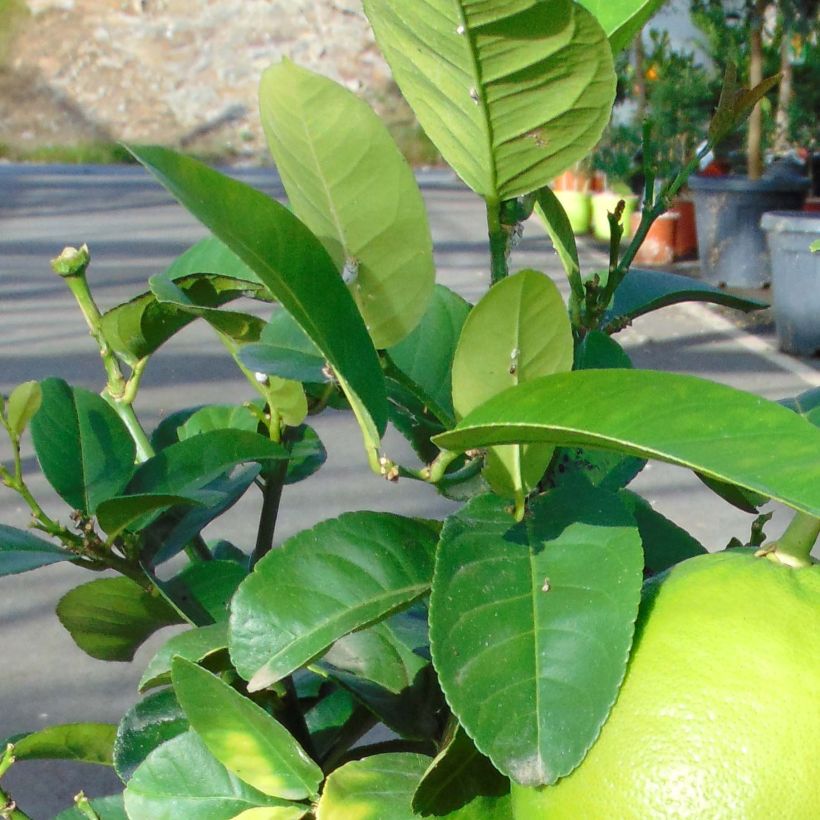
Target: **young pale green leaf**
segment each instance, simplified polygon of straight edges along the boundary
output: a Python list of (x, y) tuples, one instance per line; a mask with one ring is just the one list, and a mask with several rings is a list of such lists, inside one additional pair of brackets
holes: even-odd
[(137, 470), (128, 486), (128, 494), (185, 494), (201, 488), (239, 464), (252, 461), (265, 461), (286, 459), (288, 455), (282, 446), (254, 432), (224, 429), (209, 431), (169, 446), (142, 464)]
[(414, 520), (391, 514), (352, 512), (322, 523), (289, 539), (257, 564), (253, 572), (241, 585), (231, 603), (229, 642), (231, 657), (239, 673), (250, 682), (249, 691), (263, 689), (325, 651), (337, 639), (380, 619), (418, 598), (429, 589), (436, 536), (430, 528)]
[(520, 783), (531, 786), (553, 782), (576, 768), (597, 736), (615, 700), (625, 670), (640, 600), (643, 562), (640, 538), (634, 520), (616, 496), (578, 482), (540, 497), (523, 523), (516, 526), (502, 500), (492, 496), (478, 497), (446, 522), (439, 546), (431, 601), (430, 634), (434, 664), (451, 708), (480, 751), (489, 757), (497, 769)]
[(579, 296), (583, 296), (583, 286), (580, 275), (580, 266), (574, 233), (565, 210), (558, 199), (549, 187), (543, 187), (537, 191), (534, 212), (539, 218), (545, 229), (561, 262), (567, 277), (573, 289)]
[(820, 252), (820, 239), (816, 239), (810, 244), (809, 248), (812, 253), (816, 253)]
[(365, 0), (364, 8), (398, 84), (430, 138), (456, 172), (476, 193), (491, 201), (505, 200), (540, 189), (593, 148), (609, 119), (615, 91), (614, 61), (603, 29), (589, 12), (568, 0), (520, 0), (491, 4), (483, 0), (435, 0), (398, 4), (390, 0)]
[(227, 650), (227, 622), (222, 622), (194, 628), (174, 636), (161, 646), (149, 662), (144, 671), (139, 683), (139, 691), (143, 692), (148, 689), (170, 683), (172, 661), (177, 656), (198, 663), (215, 654)]
[(737, 68), (731, 61), (727, 66), (720, 98), (716, 109), (708, 128), (708, 135), (712, 145), (718, 144), (746, 118), (753, 108), (780, 80), (779, 74), (765, 79), (753, 88), (747, 89), (738, 84), (737, 77)]
[(6, 409), (6, 418), (10, 429), (13, 435), (19, 438), (23, 433), (31, 419), (40, 408), (42, 400), (42, 391), (39, 383), (35, 381), (29, 381), (15, 387), (8, 399)]
[(435, 443), (452, 450), (515, 442), (542, 441), (560, 444), (598, 447), (670, 462), (754, 491), (815, 516), (820, 516), (820, 429), (785, 408), (754, 395), (696, 377), (651, 371), (581, 371), (551, 376), (512, 389), (491, 400), (462, 421), (456, 430), (438, 435)]
[(16, 760), (53, 759), (78, 761), (109, 766), (113, 765), (112, 752), (117, 727), (113, 724), (101, 723), (77, 723), (52, 726), (17, 737), (12, 741), (14, 746), (14, 756)]
[(452, 396), (452, 363), (457, 343), (471, 306), (465, 300), (443, 285), (436, 285), (426, 311), (419, 324), (405, 339), (388, 350), (390, 359), (397, 369), (419, 389), (440, 420), (450, 425), (455, 423)]
[(513, 820), (509, 797), (510, 783), (475, 746), (461, 726), (457, 726), (450, 740), (431, 764), (423, 776), (413, 796), (412, 806), (416, 814), (424, 816), (432, 815), (462, 820)]
[[(90, 800), (89, 804), (99, 820), (128, 820), (124, 806), (122, 793)], [(75, 806), (60, 812), (53, 820), (88, 820), (88, 815)]]
[(211, 755), (204, 743), (194, 731), (188, 731), (164, 743), (152, 751), (129, 780), (124, 796), (126, 810), (130, 820), (180, 820), (185, 817), (200, 820), (231, 820), (243, 811), (258, 807), (293, 808), (293, 803), (269, 796), (246, 784), (230, 772)]
[(747, 312), (766, 308), (767, 304), (758, 300), (735, 295), (716, 287), (700, 282), (689, 277), (665, 272), (632, 268), (617, 289), (611, 306), (604, 317), (603, 323), (607, 328), (620, 329), (634, 318), (670, 305), (691, 301), (697, 301), (718, 304)]
[(163, 598), (153, 595), (128, 577), (98, 579), (76, 587), (61, 598), (56, 609), (58, 618), (80, 648), (92, 657), (104, 660), (131, 661), (137, 649), (149, 635), (164, 626), (180, 622), (180, 617)]
[(684, 560), (708, 552), (699, 542), (686, 531), (654, 509), (646, 500), (637, 494), (627, 490), (620, 490), (619, 495), (620, 499), (631, 512), (637, 523), (644, 551), (645, 570), (651, 574), (657, 574)]
[(77, 556), (46, 541), (28, 532), (0, 524), (0, 577), (29, 571), (44, 566), (64, 561), (75, 561)]
[(113, 749), (113, 759), (115, 771), (123, 782), (127, 782), (139, 766), (151, 751), (163, 743), (189, 730), (189, 723), (177, 701), (176, 697), (172, 689), (168, 688), (148, 695), (130, 708), (119, 723)]
[(330, 363), (361, 425), (369, 455), (374, 460), (387, 419), (386, 396), (379, 360), (358, 310), (331, 258), (318, 240), (289, 210), (260, 192), (217, 172), (198, 162), (158, 147), (132, 148), (132, 153), (169, 191), (252, 269), (313, 341)]
[(44, 474), (53, 488), (71, 507), (92, 514), (101, 502), (116, 495), (124, 488), (133, 471), (136, 447), (124, 424), (111, 406), (97, 394), (71, 386), (61, 379), (49, 378), (41, 382), (42, 404), (31, 421), (31, 429), (35, 450)]
[(322, 771), (286, 729), (263, 709), (214, 675), (178, 655), (172, 662), (173, 685), (178, 699), (191, 725), (217, 760), (243, 781), (267, 795), (292, 800), (314, 798), (323, 779)]
[(616, 54), (629, 46), (646, 23), (662, 6), (666, 0), (577, 0), (595, 16), (607, 34), (612, 51)]
[(423, 314), (433, 288), (435, 274), (432, 243), (424, 203), (412, 171), (393, 141), (384, 123), (363, 100), (337, 83), (286, 61), (271, 66), (263, 75), (260, 87), (260, 110), (267, 141), (294, 212), (323, 243), (349, 287), (377, 349), (396, 344), (414, 328)]
[(372, 756), (346, 764), (332, 772), (328, 778), (317, 808), (317, 820), (413, 820), (417, 817), (411, 806), (413, 794), (420, 778), (431, 761), (428, 756), (408, 753), (392, 753)]
[[(541, 376), (571, 370), (573, 359), (573, 337), (563, 298), (555, 285), (547, 276), (532, 270), (524, 270), (502, 280), (492, 287), (471, 311), (465, 322), (453, 360), (453, 401), (457, 417), (465, 416), (488, 399), (513, 385), (525, 383)], [(537, 444), (493, 449), (488, 455), (484, 474), (494, 491), (503, 496), (517, 498), (525, 494), (539, 481), (551, 459), (553, 447)]]

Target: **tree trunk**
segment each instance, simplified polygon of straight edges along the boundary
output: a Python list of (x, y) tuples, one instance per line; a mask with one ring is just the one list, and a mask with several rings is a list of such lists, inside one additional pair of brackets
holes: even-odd
[(634, 42), (634, 63), (635, 71), (634, 94), (637, 106), (636, 116), (637, 122), (642, 122), (646, 114), (647, 102), (646, 77), (645, 52), (643, 41), (643, 31), (640, 30)]
[(789, 109), (793, 95), (793, 70), (789, 54), (791, 34), (784, 19), (781, 26), (780, 67), (781, 77), (779, 86), (775, 122), (775, 132), (774, 151), (780, 155), (785, 154), (789, 149)]
[[(755, 87), (763, 80), (763, 60), (762, 29), (766, 4), (766, 0), (755, 0), (752, 15), (750, 37), (749, 83), (750, 89)], [(747, 149), (748, 175), (750, 179), (759, 179), (762, 174), (763, 161), (761, 144), (762, 140), (762, 112), (759, 102), (753, 109), (749, 118)]]

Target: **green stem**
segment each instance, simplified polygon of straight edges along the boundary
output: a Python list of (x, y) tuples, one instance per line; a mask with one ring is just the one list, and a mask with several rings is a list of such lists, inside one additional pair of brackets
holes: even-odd
[(803, 512), (797, 512), (781, 537), (774, 543), (763, 548), (759, 554), (767, 556), (774, 560), (792, 567), (806, 567), (812, 565), (811, 552), (820, 534), (820, 519)]
[(283, 460), (276, 463), (275, 467), (264, 474), (263, 503), (259, 523), (256, 544), (250, 560), (250, 569), (272, 549), (275, 531), (288, 462)]
[(89, 820), (101, 820), (98, 814), (91, 805), (84, 793), (82, 791), (74, 797), (74, 799), (76, 808)]
[(486, 203), (488, 231), (491, 259), (491, 285), (505, 278), (509, 274), (507, 253), (508, 247), (508, 234), (501, 221), (501, 202), (496, 199), (487, 198)]

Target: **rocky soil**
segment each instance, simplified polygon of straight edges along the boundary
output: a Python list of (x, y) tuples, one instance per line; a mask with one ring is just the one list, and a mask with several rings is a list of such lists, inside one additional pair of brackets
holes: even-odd
[(264, 144), (257, 114), (256, 91), (260, 73), (271, 63), (285, 57), (332, 77), (367, 97), (376, 107), (396, 115), (396, 93), (361, 10), (360, 0), (26, 0), (28, 14), (18, 29), (0, 72), (0, 143), (32, 145), (97, 140), (153, 141), (207, 153), (222, 153), (249, 160), (262, 155)]

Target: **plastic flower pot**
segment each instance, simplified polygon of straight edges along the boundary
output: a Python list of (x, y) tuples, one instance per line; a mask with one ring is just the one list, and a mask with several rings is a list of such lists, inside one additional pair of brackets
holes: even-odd
[(623, 199), (625, 204), (622, 221), (625, 228), (624, 237), (631, 236), (631, 218), (637, 203), (637, 197), (633, 195), (623, 195), (609, 191), (593, 194), (591, 198), (592, 222), (593, 236), (602, 241), (610, 241), (610, 230), (608, 218), (608, 213), (614, 211), (619, 201)]
[(675, 258), (686, 258), (693, 257), (697, 251), (697, 237), (695, 207), (691, 199), (678, 198), (674, 201), (670, 212), (677, 214), (678, 219), (675, 228), (675, 243), (674, 254)]
[[(635, 257), (635, 262), (640, 265), (660, 266), (669, 264), (674, 260), (677, 228), (679, 217), (677, 213), (670, 211), (657, 218), (650, 228)], [(641, 212), (636, 212), (631, 215), (633, 235), (637, 229), (641, 219)]]
[(567, 214), (574, 235), (580, 235), (589, 233), (591, 217), (591, 197), (588, 192), (582, 191), (556, 190), (554, 192)]
[(820, 237), (820, 213), (801, 211), (779, 211), (763, 214), (760, 227), (765, 231), (770, 252), (773, 298), (773, 310), (779, 346), (785, 352), (805, 356), (820, 355), (820, 253), (812, 253), (808, 246)]

